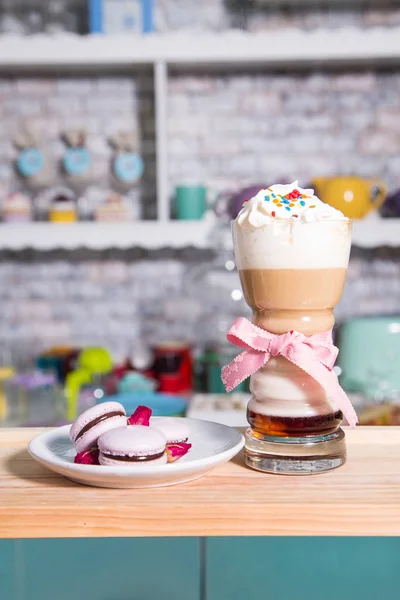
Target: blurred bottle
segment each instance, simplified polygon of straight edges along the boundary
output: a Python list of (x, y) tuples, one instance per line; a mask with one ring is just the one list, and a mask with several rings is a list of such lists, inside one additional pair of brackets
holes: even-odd
[[(184, 294), (197, 299), (202, 303), (203, 315), (197, 321), (195, 332), (195, 337), (198, 347), (205, 350), (196, 358), (195, 365), (196, 389), (210, 393), (225, 393), (221, 378), (221, 368), (233, 359), (238, 352), (226, 339), (226, 334), (237, 317), (246, 315), (250, 312), (244, 301), (239, 278), (234, 259), (230, 227), (226, 224), (218, 223), (214, 229), (210, 237), (215, 258), (187, 271), (184, 281)], [(247, 388), (243, 383), (239, 391), (243, 391)]]
[(0, 369), (0, 422), (6, 421), (8, 410), (8, 404), (6, 391), (4, 388), (4, 384), (9, 380), (15, 375), (15, 370), (11, 367), (2, 366)]
[(226, 340), (226, 334), (236, 318), (240, 316), (245, 316), (249, 314), (249, 310), (243, 298), (239, 277), (234, 260), (230, 227), (219, 224), (213, 231), (210, 239), (214, 253), (214, 258), (188, 270), (184, 278), (184, 295), (197, 299), (201, 304), (203, 312), (197, 323), (195, 331), (195, 337), (198, 344), (203, 347), (210, 344), (220, 349), (226, 349), (231, 347)]
[(54, 374), (33, 371), (31, 372), (20, 373), (5, 381), (3, 387), (7, 402), (7, 406), (4, 424), (8, 426), (56, 426), (61, 420), (65, 419), (65, 398)]
[(113, 364), (111, 355), (107, 349), (99, 347), (86, 348), (80, 352), (77, 362), (77, 368), (66, 375), (65, 386), (65, 393), (67, 400), (67, 419), (72, 420), (87, 409), (94, 405), (106, 395), (106, 379), (112, 372)]

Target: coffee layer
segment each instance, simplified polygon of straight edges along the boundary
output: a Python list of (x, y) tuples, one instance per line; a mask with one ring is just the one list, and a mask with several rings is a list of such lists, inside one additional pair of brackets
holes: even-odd
[(325, 269), (247, 269), (239, 271), (242, 286), (246, 302), (253, 309), (253, 322), (260, 327), (274, 333), (281, 334), (291, 330), (295, 330), (309, 335), (331, 329), (334, 323), (333, 309), (340, 299), (344, 286), (346, 274), (346, 268), (329, 268)]

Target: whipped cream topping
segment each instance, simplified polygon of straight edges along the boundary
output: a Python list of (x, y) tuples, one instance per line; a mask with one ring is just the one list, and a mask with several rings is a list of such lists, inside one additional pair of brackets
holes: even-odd
[(304, 189), (298, 186), (298, 180), (291, 184), (285, 185), (276, 184), (264, 190), (260, 190), (257, 195), (245, 202), (236, 219), (237, 224), (246, 229), (256, 229), (267, 225), (275, 221), (304, 222), (348, 220), (342, 213), (331, 206), (322, 202), (314, 193), (314, 189)]

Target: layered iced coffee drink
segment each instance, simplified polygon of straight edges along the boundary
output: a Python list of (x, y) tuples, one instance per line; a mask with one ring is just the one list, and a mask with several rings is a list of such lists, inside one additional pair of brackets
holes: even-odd
[[(301, 189), (296, 182), (290, 185), (276, 185), (261, 191), (253, 198), (246, 202), (233, 224), (235, 256), (246, 301), (253, 311), (253, 324), (273, 334), (284, 334), (291, 331), (297, 331), (307, 336), (331, 330), (334, 323), (333, 309), (340, 299), (345, 281), (351, 242), (351, 223), (343, 214), (318, 199), (312, 190)], [(312, 472), (338, 466), (337, 461), (330, 466), (327, 461), (316, 466), (321, 447), (317, 440), (330, 442), (343, 436), (337, 433), (343, 416), (335, 401), (317, 381), (301, 368), (281, 356), (274, 356), (259, 370), (251, 376), (250, 385), (252, 396), (248, 406), (248, 419), (251, 429), (246, 441), (246, 460), (251, 466), (265, 470), (288, 472)], [(312, 438), (318, 444), (311, 453), (305, 447)], [(324, 456), (331, 454), (334, 444), (328, 442)], [(301, 452), (301, 439), (306, 442)], [(298, 446), (293, 456), (294, 443)], [(290, 444), (282, 448), (286, 440)]]

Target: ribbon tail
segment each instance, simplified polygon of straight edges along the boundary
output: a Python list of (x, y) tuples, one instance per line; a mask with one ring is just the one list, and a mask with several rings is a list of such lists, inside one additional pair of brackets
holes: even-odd
[(354, 428), (358, 422), (358, 417), (354, 408), (350, 400), (347, 395), (337, 381), (336, 382), (337, 391), (334, 398), (340, 408), (345, 416), (350, 426), (350, 427)]
[[(340, 385), (334, 372), (325, 367), (322, 363), (316, 362), (314, 356), (305, 356), (303, 351), (303, 356), (284, 356), (289, 360), (302, 369), (321, 385), (343, 413), (351, 428), (355, 427), (358, 421), (358, 417), (350, 400)], [(310, 349), (312, 354), (314, 352)]]
[(269, 359), (270, 355), (266, 352), (261, 352), (250, 349), (251, 350), (246, 350), (237, 356), (227, 365), (223, 367), (221, 374), (221, 378), (227, 392), (230, 392), (246, 379), (261, 368)]

